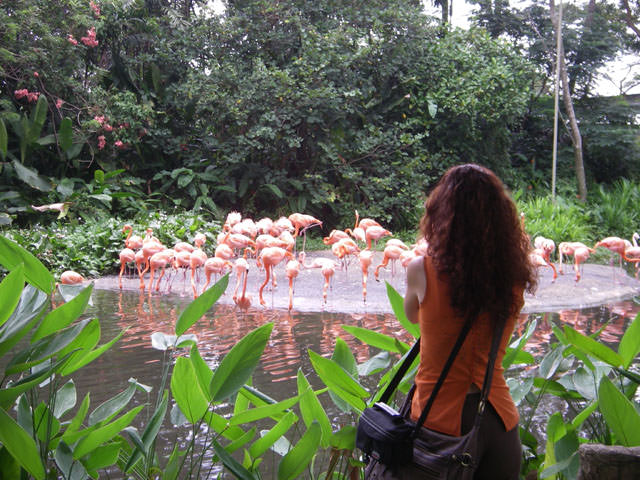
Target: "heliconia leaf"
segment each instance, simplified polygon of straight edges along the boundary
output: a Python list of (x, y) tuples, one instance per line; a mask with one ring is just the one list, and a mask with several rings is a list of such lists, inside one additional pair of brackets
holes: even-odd
[(88, 304), (93, 288), (93, 283), (91, 283), (71, 300), (63, 304), (48, 314), (41, 323), (31, 339), (32, 343), (67, 326), (76, 320), (85, 310)]
[(406, 316), (404, 308), (404, 300), (403, 298), (388, 281), (385, 281), (387, 293), (387, 295), (393, 311), (397, 319), (402, 326), (416, 338), (420, 337), (420, 331), (419, 324), (411, 323)]
[(45, 477), (45, 471), (40, 458), (39, 451), (32, 437), (11, 418), (4, 409), (0, 409), (0, 442), (20, 465), (34, 477), (38, 480), (43, 480)]
[(90, 405), (90, 395), (91, 394), (87, 393), (84, 398), (74, 417), (71, 422), (67, 427), (64, 433), (62, 438), (66, 441), (69, 435), (76, 433), (81, 427), (88, 412)]
[(341, 450), (348, 450), (350, 451), (355, 449), (356, 431), (356, 427), (353, 425), (346, 425), (337, 432), (332, 435), (330, 441), (331, 446), (336, 449)]
[(565, 324), (564, 331), (567, 339), (575, 346), (586, 353), (591, 355), (607, 363), (612, 366), (617, 367), (622, 366), (623, 360), (621, 356), (605, 345), (595, 340), (580, 333), (574, 329), (566, 325)]
[(19, 264), (8, 274), (5, 277), (0, 284), (0, 305), (2, 305), (2, 309), (0, 309), (0, 326), (6, 322), (13, 312), (19, 303), (22, 290), (24, 286), (24, 264)]
[(374, 347), (392, 352), (403, 354), (410, 348), (405, 342), (400, 342), (395, 338), (361, 327), (350, 325), (342, 325), (343, 329), (358, 339), (367, 344)]
[(82, 463), (76, 462), (73, 458), (71, 449), (66, 442), (60, 441), (57, 446), (54, 454), (54, 458), (61, 475), (61, 478), (72, 480), (83, 480), (88, 478), (88, 473)]
[(276, 423), (270, 430), (261, 431), (261, 438), (254, 442), (249, 449), (249, 452), (252, 458), (257, 458), (264, 454), (276, 441), (285, 435), (285, 434), (297, 420), (297, 417), (291, 410), (285, 414), (281, 420)]
[(288, 410), (293, 406), (298, 403), (298, 397), (296, 396), (277, 403), (254, 408), (233, 416), (229, 421), (229, 425), (239, 425), (266, 418), (273, 418), (278, 419), (282, 417), (283, 413)]
[(209, 387), (213, 374), (207, 363), (203, 360), (196, 345), (193, 345), (191, 348), (189, 357), (192, 363), (197, 376), (201, 387), (203, 391), (207, 391)]
[(59, 140), (61, 149), (66, 152), (73, 145), (73, 141), (72, 122), (70, 118), (65, 117), (61, 122), (59, 132)]
[(101, 445), (91, 452), (86, 459), (84, 459), (82, 463), (88, 471), (93, 472), (113, 465), (117, 462), (122, 445), (121, 442), (113, 442)]
[(627, 369), (640, 350), (640, 313), (638, 313), (632, 323), (627, 327), (618, 347), (618, 353), (623, 361), (623, 367)]
[(90, 363), (99, 357), (113, 346), (124, 334), (127, 330), (122, 330), (118, 335), (108, 342), (95, 349), (85, 352), (87, 353), (79, 352), (81, 354), (72, 358), (69, 363), (60, 373), (64, 376), (69, 375), (74, 372)]
[(55, 283), (54, 278), (44, 265), (34, 256), (29, 252), (19, 245), (6, 237), (0, 236), (0, 262), (7, 270), (11, 271), (15, 269), (20, 263), (24, 263), (24, 276), (27, 282), (38, 288), (47, 294), (51, 294)]
[(45, 442), (50, 438), (54, 438), (60, 430), (60, 421), (53, 416), (48, 406), (43, 401), (36, 408), (33, 413), (33, 424), (35, 428), (37, 437), (41, 442)]
[(254, 438), (257, 430), (255, 426), (249, 430), (241, 436), (227, 445), (225, 446), (225, 450), (230, 453), (232, 453), (239, 449), (243, 447)]
[(358, 365), (358, 374), (361, 376), (367, 376), (381, 371), (385, 369), (390, 365), (391, 361), (391, 357), (388, 351), (381, 351), (363, 363)]
[(200, 387), (193, 364), (186, 357), (178, 357), (171, 378), (171, 391), (174, 398), (180, 409), (189, 421), (194, 424), (203, 417), (209, 406), (209, 402), (206, 395)]
[(131, 410), (112, 422), (96, 429), (80, 440), (73, 451), (73, 456), (76, 460), (83, 457), (97, 448), (110, 440), (120, 433), (125, 428), (130, 425), (135, 417), (145, 406), (141, 405)]
[(210, 410), (206, 412), (204, 418), (205, 422), (217, 433), (232, 441), (235, 441), (242, 437), (245, 433), (241, 427), (229, 425), (229, 420)]
[(629, 399), (615, 387), (608, 377), (604, 376), (601, 379), (598, 391), (600, 409), (605, 419), (608, 426), (615, 435), (618, 442), (626, 447), (640, 446), (640, 416)]
[(323, 448), (328, 448), (332, 434), (332, 430), (331, 423), (324, 409), (308, 381), (301, 370), (298, 370), (297, 377), (297, 382), (299, 399), (299, 407), (305, 425), (309, 427), (314, 420), (318, 421), (322, 433), (321, 444)]
[(571, 422), (574, 429), (579, 429), (583, 422), (598, 408), (599, 402), (596, 400), (590, 404), (579, 413)]
[(337, 336), (333, 353), (331, 359), (339, 365), (353, 377), (357, 379), (358, 373), (357, 362), (352, 352), (346, 342), (341, 338)]
[(278, 480), (292, 480), (299, 476), (307, 467), (315, 455), (319, 446), (321, 437), (321, 429), (318, 423), (314, 421), (311, 425), (293, 448), (287, 453), (278, 466)]
[(109, 419), (116, 415), (129, 403), (136, 391), (137, 381), (134, 379), (129, 379), (129, 384), (127, 388), (104, 402), (91, 412), (88, 418), (88, 426), (91, 426)]
[(55, 398), (54, 415), (58, 419), (61, 417), (75, 406), (77, 401), (77, 395), (75, 385), (72, 379), (70, 380), (57, 390)]
[(268, 323), (254, 330), (246, 335), (227, 353), (214, 373), (209, 386), (209, 394), (212, 401), (217, 402), (221, 401), (236, 393), (247, 381), (258, 364), (264, 350), (273, 328), (273, 323)]
[(212, 287), (204, 292), (197, 298), (190, 303), (177, 320), (175, 330), (176, 335), (179, 336), (184, 333), (209, 310), (214, 303), (219, 299), (226, 289), (228, 284), (229, 274), (226, 274)]

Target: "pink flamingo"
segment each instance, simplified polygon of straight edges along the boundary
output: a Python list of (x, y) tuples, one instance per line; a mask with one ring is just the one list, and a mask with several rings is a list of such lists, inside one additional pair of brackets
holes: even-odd
[(344, 231), (356, 240), (359, 241), (364, 244), (366, 243), (366, 237), (365, 230), (360, 227), (356, 227), (352, 230), (348, 228)]
[(166, 249), (152, 255), (149, 260), (150, 269), (149, 292), (150, 294), (153, 287), (154, 272), (158, 269), (162, 270), (156, 283), (155, 291), (158, 292), (161, 279), (163, 278), (167, 265), (170, 265), (174, 257), (174, 251), (171, 249)]
[(229, 261), (235, 257), (235, 254), (233, 250), (229, 245), (225, 243), (221, 243), (216, 247), (214, 255), (215, 257), (224, 259)]
[(305, 269), (320, 268), (321, 272), (324, 277), (323, 296), (324, 304), (327, 300), (327, 291), (331, 280), (338, 266), (334, 261), (326, 258), (318, 257), (313, 259), (311, 264), (305, 264), (306, 256), (304, 251), (299, 254), (299, 262)]
[(340, 240), (345, 238), (349, 238), (349, 234), (344, 231), (335, 229), (330, 232), (329, 236), (323, 238), (323, 243), (326, 245), (332, 245), (336, 243)]
[(249, 267), (249, 264), (245, 258), (240, 258), (235, 261), (233, 268), (236, 274), (236, 284), (233, 296), (232, 298), (237, 305), (237, 301), (238, 297), (237, 295), (242, 279), (243, 281), (243, 276), (247, 275)]
[(624, 259), (628, 262), (633, 263), (635, 268), (635, 277), (638, 278), (640, 258), (640, 248), (637, 243), (637, 240), (640, 236), (638, 233), (634, 233), (632, 237), (633, 245), (627, 246), (624, 255)]
[(60, 279), (60, 283), (66, 285), (75, 285), (80, 284), (85, 281), (84, 277), (80, 274), (74, 271), (69, 270), (62, 272)]
[(129, 248), (133, 250), (136, 250), (141, 248), (143, 244), (143, 238), (137, 235), (132, 235), (133, 230), (131, 225), (127, 224), (123, 226), (122, 233), (129, 232), (125, 240), (125, 247)]
[(392, 268), (392, 276), (395, 274), (394, 270), (395, 260), (399, 259), (405, 250), (401, 247), (395, 244), (391, 244), (386, 246), (384, 250), (384, 254), (382, 263), (377, 266), (374, 272), (374, 274), (376, 281), (379, 281), (379, 272), (380, 268), (384, 268), (388, 265), (389, 261), (393, 261)]
[(560, 256), (558, 273), (562, 274), (563, 273), (562, 269), (563, 255), (574, 255), (574, 269), (576, 273), (576, 277), (575, 281), (577, 282), (581, 279), (580, 264), (583, 263), (589, 256), (590, 254), (596, 251), (579, 242), (561, 242), (558, 246), (559, 258)]
[[(620, 267), (622, 267), (622, 262), (627, 245), (627, 241), (621, 238), (617, 237), (607, 237), (602, 240), (596, 243), (594, 249), (601, 247), (607, 248), (615, 254), (618, 254), (620, 259)], [(613, 257), (612, 260), (613, 263)]]
[(373, 259), (373, 252), (370, 250), (362, 250), (359, 255), (359, 258), (362, 271), (362, 282), (363, 302), (367, 303), (366, 302), (367, 291), (367, 287), (368, 271), (372, 263)]
[(382, 226), (376, 221), (372, 219), (368, 218), (366, 218), (360, 219), (359, 214), (357, 210), (355, 210), (356, 219), (356, 223), (355, 224), (354, 229), (358, 227), (362, 228), (366, 232), (367, 229), (373, 226), (380, 227)]
[(233, 265), (230, 261), (217, 257), (213, 257), (206, 259), (203, 266), (206, 278), (206, 282), (202, 291), (206, 291), (210, 282), (212, 274), (214, 275), (214, 281), (217, 281), (217, 277), (219, 274), (223, 274), (226, 268), (233, 269)]
[(385, 236), (390, 236), (393, 234), (387, 230), (380, 226), (372, 225), (365, 230), (365, 235), (367, 243), (367, 249), (371, 249), (372, 241), (376, 240), (376, 245), (379, 239)]
[(142, 263), (146, 263), (146, 267), (143, 271), (139, 271), (140, 283), (140, 289), (143, 290), (145, 289), (144, 276), (151, 266), (149, 261), (150, 257), (156, 253), (163, 251), (165, 248), (162, 244), (153, 240), (147, 240), (144, 244), (141, 250), (142, 252)]
[(250, 238), (255, 239), (257, 235), (258, 231), (257, 225), (253, 220), (249, 218), (245, 218), (240, 222), (233, 226), (231, 230), (232, 233), (239, 233), (249, 237)]
[(223, 226), (223, 231), (227, 231), (226, 232), (230, 231), (232, 227), (239, 223), (242, 219), (242, 217), (240, 213), (236, 211), (231, 211), (227, 216), (225, 222)]
[(259, 234), (267, 234), (271, 231), (273, 227), (273, 223), (274, 223), (272, 219), (267, 217), (265, 217), (256, 222), (256, 227), (258, 231)]
[(292, 223), (288, 218), (283, 216), (278, 219), (273, 223), (271, 231), (269, 233), (274, 236), (278, 236), (285, 230), (291, 233), (295, 230), (295, 228)]
[(552, 283), (557, 279), (557, 271), (553, 263), (547, 261), (544, 256), (544, 251), (540, 249), (536, 249), (529, 254), (529, 259), (532, 264), (536, 267), (548, 267), (552, 268), (553, 272), (553, 276)]
[(287, 262), (285, 269), (285, 273), (289, 281), (289, 310), (292, 310), (293, 302), (293, 282), (295, 278), (299, 275), (300, 269), (300, 264), (297, 260), (293, 259)]
[(293, 254), (287, 250), (279, 247), (267, 247), (261, 251), (259, 259), (264, 266), (266, 273), (266, 277), (264, 282), (259, 289), (260, 304), (264, 306), (266, 303), (263, 298), (263, 290), (269, 281), (271, 275), (273, 275), (272, 286), (273, 284), (274, 289), (277, 285), (275, 274), (272, 269), (285, 258), (293, 259)]
[(190, 255), (191, 281), (192, 288), (194, 296), (194, 299), (198, 297), (197, 286), (195, 279), (195, 274), (198, 267), (202, 267), (205, 263), (207, 259), (207, 256), (202, 249), (196, 248)]
[(183, 273), (183, 288), (186, 281), (186, 271), (188, 267), (189, 269), (191, 264), (190, 261), (192, 252), (190, 252), (187, 250), (182, 250), (184, 251), (175, 252), (173, 267), (175, 270), (182, 269)]
[(539, 251), (537, 253), (541, 255), (547, 263), (550, 263), (550, 258), (551, 254), (555, 251), (555, 244), (553, 240), (540, 236), (539, 236), (534, 239), (534, 248)]
[(119, 254), (119, 258), (121, 266), (119, 274), (119, 288), (122, 289), (122, 276), (126, 266), (129, 263), (135, 262), (135, 253), (131, 248), (126, 248), (121, 250)]

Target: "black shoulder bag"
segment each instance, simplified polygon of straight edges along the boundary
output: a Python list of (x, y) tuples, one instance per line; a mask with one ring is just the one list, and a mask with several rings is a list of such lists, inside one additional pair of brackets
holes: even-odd
[(466, 321), (428, 400), (417, 422), (410, 420), (411, 403), (415, 389), (415, 383), (406, 398), (400, 412), (386, 404), (420, 351), (420, 338), (414, 345), (380, 398), (380, 401), (363, 411), (357, 426), (356, 446), (363, 451), (368, 462), (365, 472), (365, 480), (383, 479), (387, 480), (420, 478), (426, 480), (471, 479), (477, 465), (477, 434), (480, 426), (490, 389), (497, 352), (504, 326), (495, 332), (483, 383), (481, 397), (473, 427), (467, 434), (457, 437), (422, 428), (435, 399), (473, 323), (471, 318)]

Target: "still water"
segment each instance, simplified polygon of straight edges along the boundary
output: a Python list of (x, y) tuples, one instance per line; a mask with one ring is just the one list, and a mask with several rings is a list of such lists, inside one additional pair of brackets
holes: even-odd
[[(254, 386), (264, 393), (278, 400), (290, 397), (297, 391), (296, 376), (300, 368), (315, 388), (322, 387), (308, 360), (308, 349), (330, 357), (338, 336), (345, 340), (360, 363), (367, 360), (374, 352), (343, 330), (341, 325), (355, 325), (368, 328), (410, 342), (411, 338), (391, 313), (375, 313), (290, 312), (279, 309), (252, 308), (245, 312), (223, 303), (215, 306), (186, 333), (196, 334), (200, 353), (211, 368), (215, 368), (223, 357), (243, 335), (268, 322), (274, 322), (274, 327), (261, 361), (253, 376)], [(180, 314), (191, 300), (189, 296), (145, 294), (132, 290), (111, 289), (94, 289), (90, 314), (101, 320), (103, 343), (117, 335), (121, 330), (126, 329), (124, 336), (113, 348), (75, 376), (80, 398), (87, 391), (91, 391), (91, 409), (126, 388), (128, 379), (133, 377), (139, 382), (153, 387), (154, 391), (146, 398), (138, 393), (136, 402), (154, 404), (161, 377), (164, 353), (151, 347), (151, 334), (155, 332), (174, 334), (174, 326)], [(632, 298), (578, 310), (562, 310), (555, 312), (521, 314), (515, 335), (521, 335), (530, 319), (536, 318), (538, 326), (526, 349), (537, 357), (544, 354), (553, 338), (551, 324), (568, 325), (588, 335), (605, 326), (600, 339), (612, 344), (617, 343), (629, 321), (640, 311), (640, 306)], [(168, 455), (176, 442), (184, 441), (189, 434), (166, 424), (160, 435), (160, 443)], [(327, 397), (325, 404), (330, 418), (338, 423), (340, 414)], [(373, 381), (365, 381), (365, 386), (374, 387)]]

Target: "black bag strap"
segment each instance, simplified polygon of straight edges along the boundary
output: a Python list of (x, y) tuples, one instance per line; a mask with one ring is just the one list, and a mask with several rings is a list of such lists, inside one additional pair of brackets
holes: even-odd
[(420, 347), (420, 339), (419, 337), (410, 350), (402, 363), (384, 391), (380, 398), (381, 403), (387, 403), (393, 393), (397, 388), (400, 382), (419, 353)]

